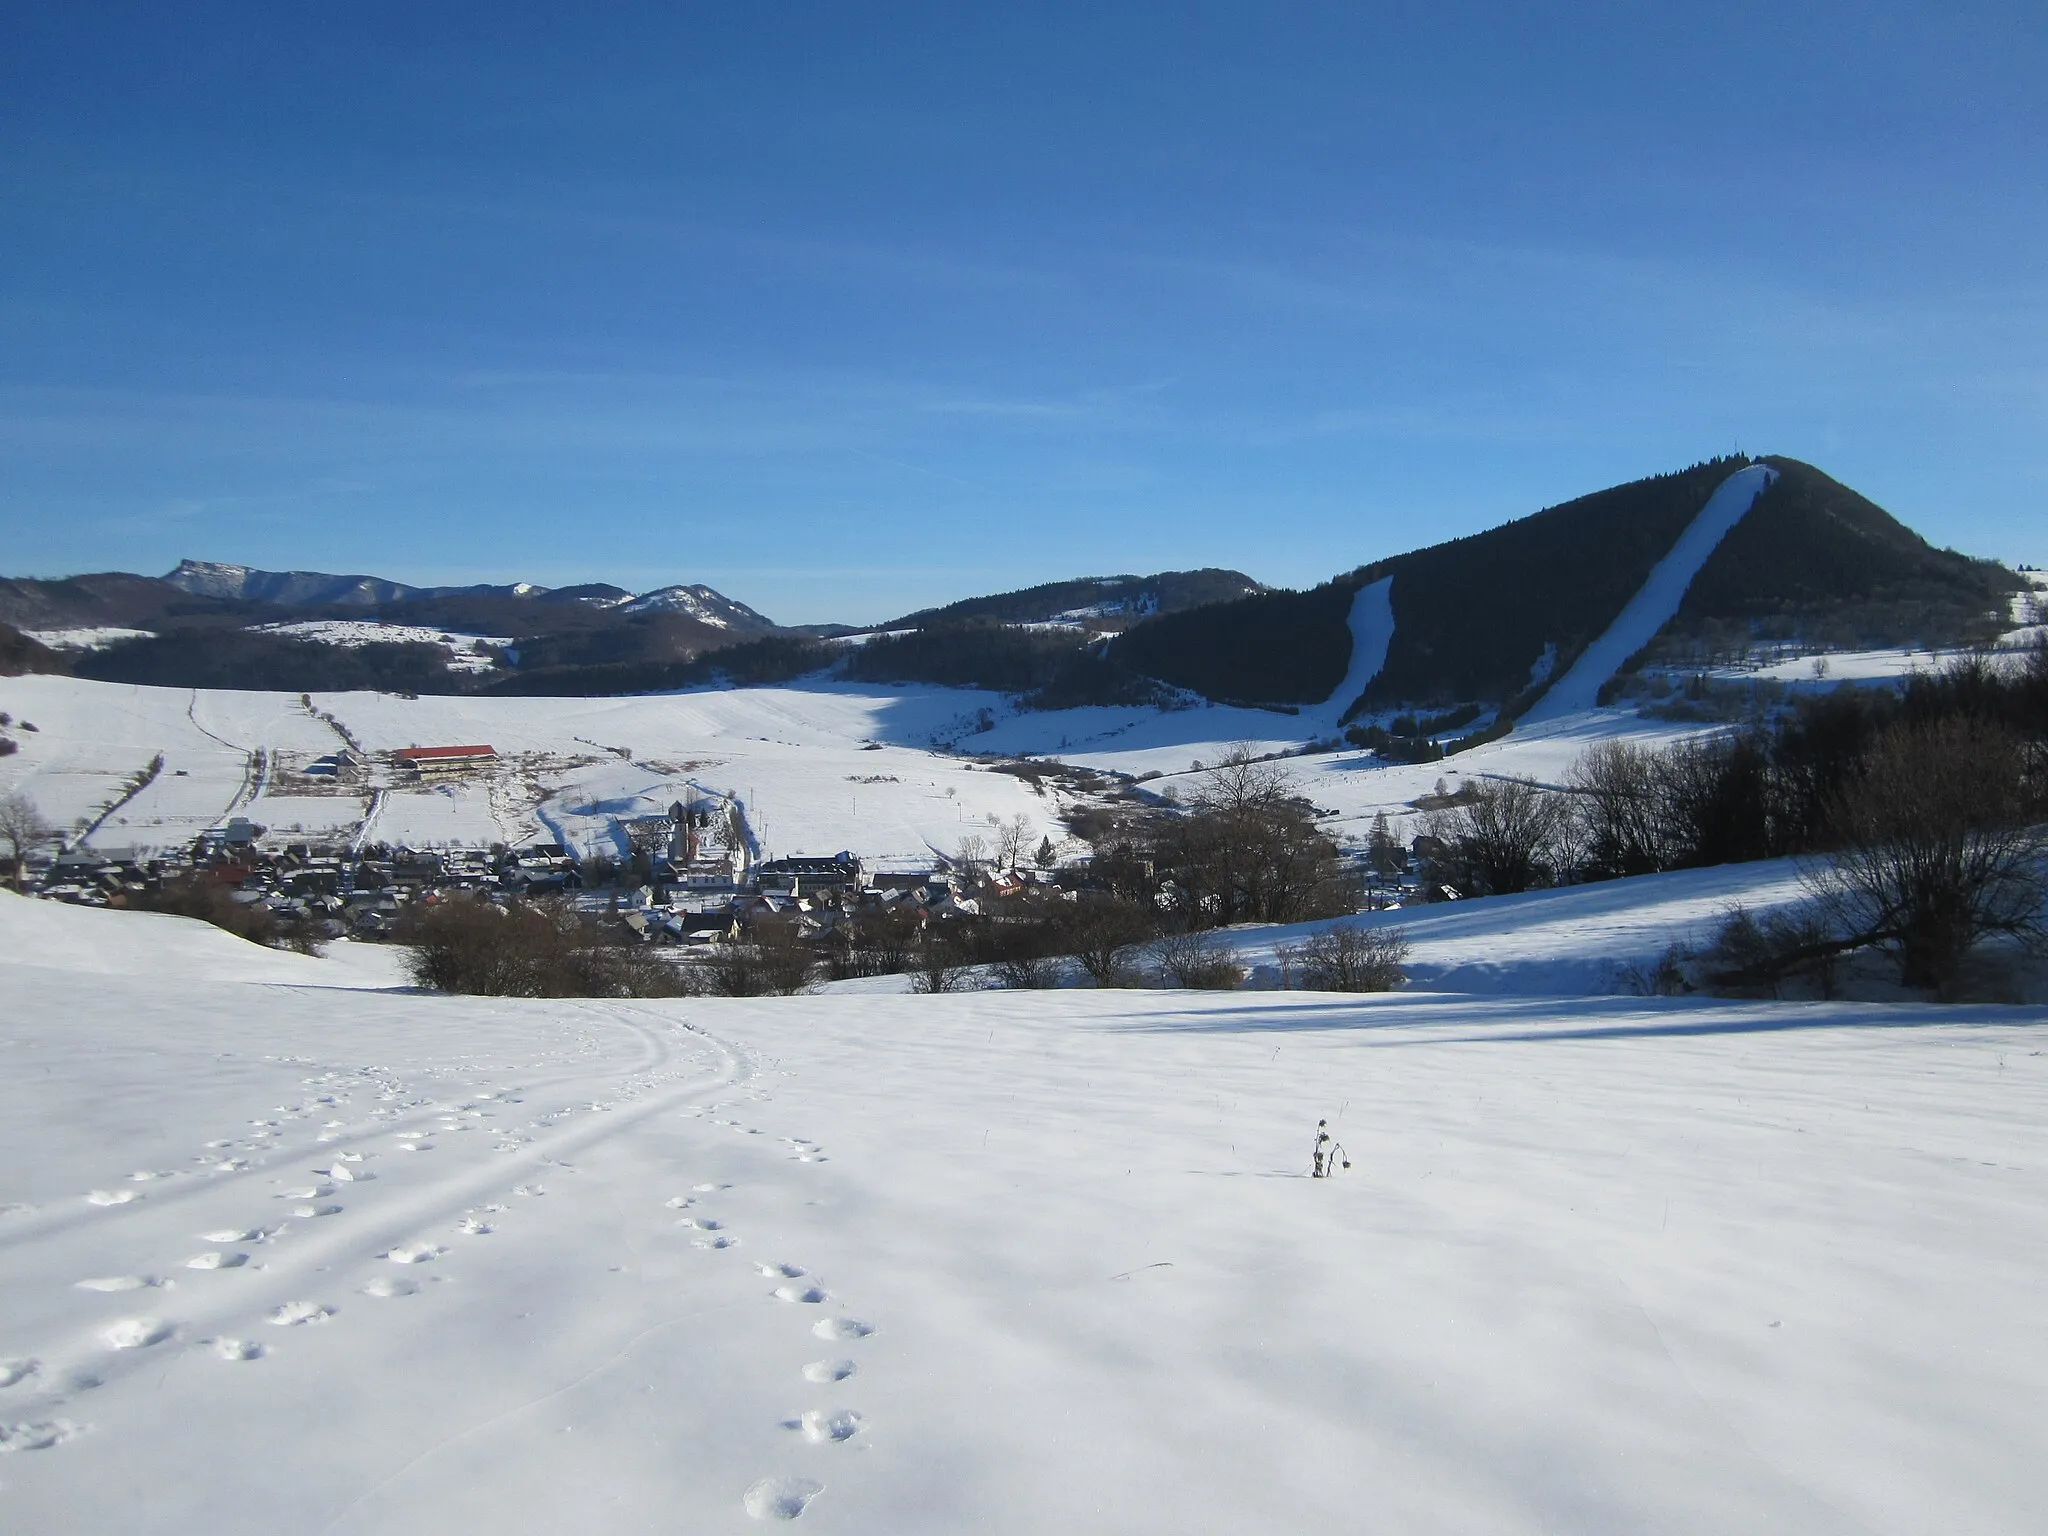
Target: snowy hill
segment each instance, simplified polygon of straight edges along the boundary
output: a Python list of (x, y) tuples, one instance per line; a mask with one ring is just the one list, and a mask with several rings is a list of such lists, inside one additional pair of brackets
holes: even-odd
[[(417, 996), (356, 960), (269, 955), (177, 920), (39, 906), (0, 893), (0, 988), (9, 1001), (0, 1115), (0, 1523), (8, 1528), (233, 1536), (740, 1529), (777, 1517), (839, 1532), (1655, 1531), (1905, 1536), (2030, 1531), (2048, 1491), (2034, 1420), (2048, 1353), (2034, 1291), (2048, 1252), (2048, 1062), (2019, 1010), (1538, 996), (1083, 993), (631, 1003)], [(1544, 929), (1526, 908), (1474, 904), (1466, 943), (1499, 950)], [(1305, 1177), (1315, 1121), (1328, 1119), (1352, 1165), (1329, 1181)]]
[(667, 612), (683, 614), (720, 629), (739, 633), (776, 629), (773, 620), (703, 584), (665, 587), (636, 596), (618, 605), (621, 611), (627, 613)]

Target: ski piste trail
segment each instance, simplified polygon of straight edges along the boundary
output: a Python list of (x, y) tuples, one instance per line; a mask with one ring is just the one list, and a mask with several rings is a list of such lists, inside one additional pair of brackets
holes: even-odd
[(1333, 727), (1341, 722), (1343, 713), (1355, 702), (1384, 667), (1396, 624), (1391, 602), (1392, 576), (1366, 585), (1355, 594), (1348, 616), (1348, 627), (1354, 641), (1346, 676), (1324, 702), (1320, 712)]
[(1720, 544), (1778, 475), (1770, 466), (1755, 464), (1736, 471), (1723, 481), (1612, 623), (1517, 723), (1522, 727), (1546, 724), (1596, 708), (1599, 690), (1631, 656), (1644, 647), (1675, 616), (1694, 577)]

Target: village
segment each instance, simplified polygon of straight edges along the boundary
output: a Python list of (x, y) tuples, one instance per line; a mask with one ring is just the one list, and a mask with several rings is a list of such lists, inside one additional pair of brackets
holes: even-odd
[[(796, 945), (838, 979), (906, 969), (912, 952), (964, 934), (985, 918), (1050, 913), (1048, 904), (1097, 895), (1134, 895), (1164, 912), (1178, 897), (1172, 879), (1122, 848), (1102, 858), (1090, 837), (1034, 835), (1022, 816), (966, 834), (954, 849), (917, 860), (865, 857), (854, 849), (765, 857), (740, 800), (698, 791), (657, 813), (613, 815), (599, 837), (578, 847), (563, 839), (424, 846), (273, 831), (243, 814), (228, 815), (185, 845), (123, 848), (81, 838), (30, 853), (24, 861), (24, 889), (47, 899), (83, 906), (201, 913), (231, 903), (272, 942), (407, 941), (417, 919), (450, 902), (553, 902), (594, 922), (617, 943), (662, 948), (676, 963), (709, 962), (731, 946)], [(499, 756), (487, 743), (332, 753), (295, 770), (308, 778), (453, 786), (491, 772)], [(1355, 907), (1390, 907), (1415, 898), (1405, 854), (1394, 867), (1347, 859)], [(1100, 808), (1073, 818), (1094, 838), (1101, 838)]]

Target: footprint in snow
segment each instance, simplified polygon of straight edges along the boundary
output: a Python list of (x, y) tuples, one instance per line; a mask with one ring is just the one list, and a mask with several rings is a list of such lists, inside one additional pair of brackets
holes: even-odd
[(241, 1252), (226, 1252), (215, 1250), (199, 1254), (185, 1261), (185, 1267), (193, 1270), (208, 1271), (237, 1268), (247, 1264), (249, 1255)]
[(691, 1217), (686, 1216), (676, 1221), (678, 1226), (712, 1232), (723, 1230), (727, 1223), (715, 1218)]
[(328, 1196), (334, 1193), (331, 1183), (315, 1186), (302, 1186), (278, 1192), (272, 1198), (298, 1200), (313, 1200)]
[(323, 1322), (334, 1315), (334, 1308), (302, 1300), (280, 1304), (269, 1313), (267, 1321), (275, 1326), (288, 1327)]
[(692, 1240), (692, 1246), (703, 1249), (720, 1250), (741, 1246), (741, 1238), (727, 1233), (703, 1234)]
[(814, 1384), (831, 1384), (849, 1379), (858, 1372), (857, 1362), (847, 1359), (821, 1360), (808, 1363), (802, 1369), (803, 1378)]
[(114, 1293), (164, 1287), (169, 1283), (161, 1278), (150, 1276), (127, 1275), (119, 1276), (89, 1278), (75, 1283), (75, 1288), (104, 1293)]
[(161, 1342), (171, 1336), (174, 1326), (164, 1320), (148, 1317), (139, 1317), (120, 1320), (103, 1330), (101, 1337), (107, 1348), (115, 1350), (123, 1350), (147, 1347)]
[(268, 1353), (267, 1347), (260, 1343), (223, 1337), (212, 1341), (212, 1349), (216, 1356), (224, 1361), (237, 1362), (261, 1359)]
[(494, 1232), (494, 1226), (490, 1223), (474, 1217), (467, 1217), (457, 1225), (457, 1230), (468, 1235), (488, 1235)]
[(266, 1240), (272, 1234), (266, 1229), (260, 1227), (248, 1229), (235, 1228), (218, 1230), (199, 1235), (201, 1240), (211, 1243), (219, 1243), (258, 1242)]
[(544, 1186), (537, 1184), (521, 1184), (513, 1188), (512, 1194), (516, 1196), (529, 1197), (539, 1197), (547, 1194)]
[(102, 1207), (120, 1206), (142, 1198), (136, 1190), (120, 1190), (110, 1191), (97, 1189), (89, 1192), (84, 1197), (89, 1204)]
[(772, 1294), (778, 1300), (789, 1303), (818, 1304), (829, 1299), (829, 1293), (820, 1286), (788, 1284), (776, 1288)]
[(865, 1416), (853, 1410), (808, 1410), (794, 1420), (785, 1421), (785, 1427), (800, 1430), (810, 1442), (820, 1444), (846, 1441), (859, 1433), (865, 1422)]
[(447, 1251), (443, 1246), (429, 1242), (416, 1242), (392, 1247), (382, 1256), (393, 1262), (404, 1264), (413, 1264), (429, 1262)]
[(756, 1263), (755, 1268), (757, 1273), (764, 1277), (775, 1277), (787, 1279), (803, 1278), (809, 1272), (802, 1266), (790, 1263)]
[(713, 1183), (700, 1183), (692, 1186), (692, 1192), (700, 1194), (716, 1192), (732, 1188), (731, 1184)]
[(70, 1420), (59, 1419), (30, 1423), (0, 1424), (0, 1453), (49, 1449), (81, 1433), (83, 1428)]
[(377, 1276), (368, 1281), (361, 1289), (362, 1294), (378, 1299), (392, 1299), (416, 1294), (420, 1288), (416, 1282), (406, 1279), (388, 1276)]
[(854, 1341), (872, 1336), (876, 1331), (874, 1324), (844, 1316), (822, 1319), (812, 1327), (813, 1336), (828, 1341)]
[(743, 1507), (751, 1517), (766, 1520), (795, 1520), (803, 1514), (807, 1505), (823, 1490), (824, 1484), (814, 1479), (801, 1477), (762, 1478), (748, 1488), (743, 1496)]
[(322, 1205), (303, 1205), (294, 1208), (292, 1214), (297, 1218), (311, 1219), (340, 1214), (344, 1208), (337, 1204), (324, 1204)]

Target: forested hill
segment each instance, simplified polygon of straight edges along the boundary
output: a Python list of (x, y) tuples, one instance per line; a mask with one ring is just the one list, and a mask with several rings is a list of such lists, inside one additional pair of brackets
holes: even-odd
[(1023, 624), (1067, 622), (1100, 632), (1118, 630), (1147, 617), (1187, 610), (1264, 591), (1263, 585), (1239, 571), (1209, 568), (1191, 571), (1167, 571), (1148, 576), (1127, 575), (1076, 578), (993, 595), (970, 598), (909, 615), (876, 628), (884, 631), (980, 623)]
[[(1307, 591), (1276, 591), (1144, 622), (1114, 642), (1110, 653), (1119, 667), (1215, 698), (1257, 704), (1320, 703), (1342, 681), (1350, 656), (1349, 608), (1359, 588), (1390, 575), (1395, 628), (1385, 665), (1356, 707), (1516, 703), (1546, 676), (1558, 675), (1610, 624), (1720, 483), (1752, 460), (1728, 456), (1594, 493), (1492, 529), (1369, 564)], [(1737, 655), (1756, 638), (1799, 637), (1826, 644), (1952, 644), (1980, 638), (2016, 579), (1998, 565), (1935, 549), (1868, 500), (1797, 460), (1769, 459), (1780, 477), (1712, 556), (1659, 643)]]

